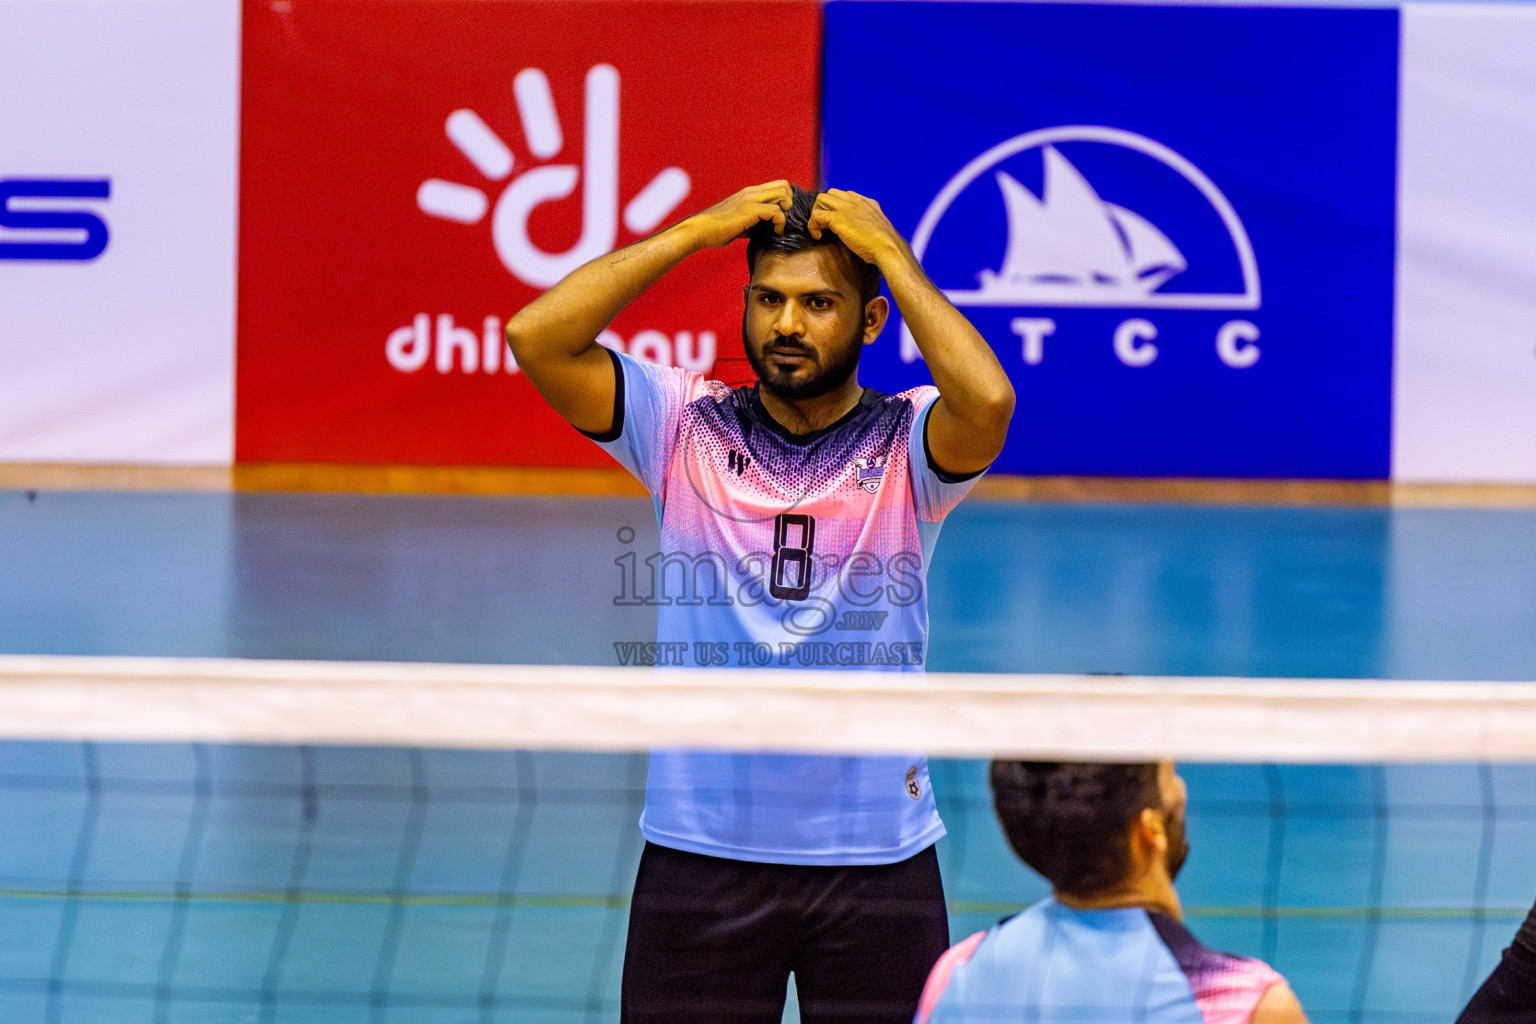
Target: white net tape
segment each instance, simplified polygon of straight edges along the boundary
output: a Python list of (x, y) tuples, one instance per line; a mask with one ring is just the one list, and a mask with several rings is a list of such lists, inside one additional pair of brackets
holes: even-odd
[(1370, 761), (1536, 761), (1536, 683), (1073, 676), (1055, 675), (842, 673), (826, 671), (682, 670), (581, 667), (0, 655), (0, 738), (392, 745), (501, 749), (642, 750), (661, 745), (857, 753), (914, 750), (954, 757), (1020, 756), (1127, 760), (1169, 757), (1187, 761), (1326, 763)]

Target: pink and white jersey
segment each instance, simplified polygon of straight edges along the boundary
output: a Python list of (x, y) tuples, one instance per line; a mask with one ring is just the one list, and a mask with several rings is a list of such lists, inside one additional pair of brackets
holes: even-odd
[[(650, 600), (658, 605), (658, 645), (642, 662), (700, 667), (830, 668), (877, 671), (921, 671), (926, 659), (927, 612), (926, 569), (943, 519), (975, 482), (947, 477), (932, 468), (925, 446), (926, 415), (939, 394), (931, 385), (892, 396), (866, 390), (861, 403), (836, 424), (807, 435), (791, 435), (765, 411), (754, 388), (733, 388), (698, 375), (613, 354), (619, 383), (613, 432), (595, 439), (642, 482), (654, 497), (662, 550), (636, 563), (634, 603)], [(803, 864), (895, 863), (920, 851), (943, 834), (921, 755), (870, 757), (723, 754), (701, 751), (655, 751), (652, 756), (642, 831), (658, 845), (734, 859)]]

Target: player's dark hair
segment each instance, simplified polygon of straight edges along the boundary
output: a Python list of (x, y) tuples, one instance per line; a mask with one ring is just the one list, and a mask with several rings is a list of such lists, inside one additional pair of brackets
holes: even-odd
[(991, 764), (990, 779), (996, 811), (1010, 845), (1023, 861), (1046, 878), (1057, 892), (1084, 897), (1111, 890), (1125, 880), (1130, 871), (1129, 826), (1144, 808), (1162, 808), (1158, 764), (998, 761)]
[(786, 224), (782, 234), (775, 233), (773, 222), (761, 221), (748, 232), (747, 260), (749, 273), (754, 270), (759, 257), (766, 252), (786, 254), (829, 245), (838, 253), (848, 279), (857, 286), (862, 304), (866, 304), (880, 294), (881, 274), (875, 266), (858, 257), (830, 232), (824, 231), (820, 239), (813, 238), (808, 230), (808, 222), (818, 194), (809, 192), (793, 184), (791, 209), (786, 213)]

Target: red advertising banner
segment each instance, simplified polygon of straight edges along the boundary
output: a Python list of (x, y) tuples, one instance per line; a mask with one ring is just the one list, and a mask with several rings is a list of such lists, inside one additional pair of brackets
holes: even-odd
[[(555, 416), (509, 359), (499, 333), (506, 318), (580, 263), (638, 239), (747, 185), (784, 176), (808, 186), (815, 182), (820, 8), (816, 2), (532, 2), (528, 0), (247, 0), (244, 7), (236, 436), (236, 461), (547, 466), (606, 465), (608, 457)], [(642, 358), (708, 372), (717, 361), (739, 357), (744, 254), (741, 244), (692, 257), (619, 316), (600, 340)]]

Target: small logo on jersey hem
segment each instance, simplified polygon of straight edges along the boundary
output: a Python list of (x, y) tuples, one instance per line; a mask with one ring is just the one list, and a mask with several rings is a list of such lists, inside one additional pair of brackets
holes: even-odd
[(857, 486), (872, 494), (877, 491), (883, 479), (887, 462), (887, 454), (853, 459), (852, 464), (856, 472)]
[(917, 781), (918, 769), (915, 765), (908, 769), (905, 778), (905, 787), (908, 795), (915, 800), (921, 798), (921, 789)]

